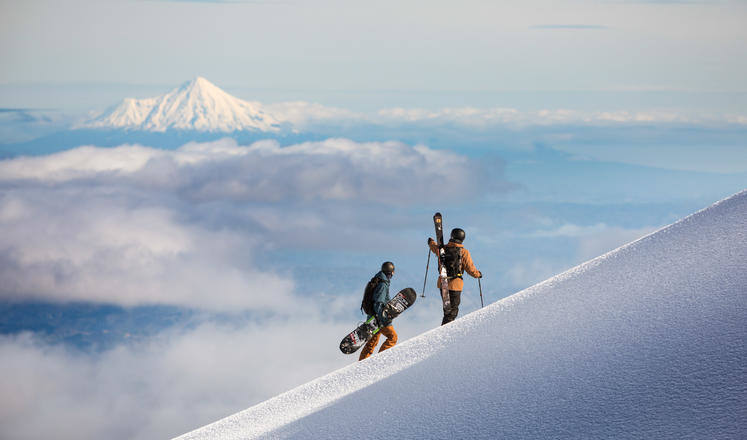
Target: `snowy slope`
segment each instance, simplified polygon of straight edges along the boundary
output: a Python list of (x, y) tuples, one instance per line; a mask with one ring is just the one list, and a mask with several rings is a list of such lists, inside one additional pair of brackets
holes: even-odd
[(442, 439), (467, 438), (518, 438), (525, 439), (570, 438), (743, 439), (747, 429), (747, 190), (668, 227), (478, 311), (402, 343), (359, 364), (351, 355), (351, 365), (179, 438), (186, 439), (314, 438), (335, 439), (369, 438), (380, 439), (415, 438)]
[(260, 103), (243, 101), (228, 94), (202, 77), (198, 77), (159, 97), (138, 100), (130, 98), (96, 118), (82, 125), (87, 128), (120, 128), (162, 132), (170, 129), (218, 132), (227, 132), (248, 130), (263, 131), (277, 131), (280, 123), (263, 108)]

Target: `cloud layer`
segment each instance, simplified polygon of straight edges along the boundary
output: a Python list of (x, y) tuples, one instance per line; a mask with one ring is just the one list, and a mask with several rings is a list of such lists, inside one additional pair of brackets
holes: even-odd
[(299, 130), (310, 130), (332, 124), (339, 125), (372, 124), (383, 125), (435, 123), (451, 123), (466, 127), (539, 126), (571, 125), (598, 126), (631, 124), (635, 125), (656, 123), (663, 124), (726, 125), (724, 124), (747, 125), (747, 115), (740, 113), (713, 112), (680, 110), (671, 108), (661, 109), (653, 108), (645, 110), (623, 110), (625, 109), (587, 111), (569, 108), (544, 108), (537, 110), (522, 110), (512, 107), (445, 107), (439, 108), (393, 107), (383, 108), (374, 114), (356, 112), (342, 108), (302, 101), (271, 103), (264, 106), (276, 119)]
[(361, 232), (382, 219), (374, 213), (383, 207), (402, 208), (432, 200), (437, 195), (432, 189), (433, 182), (442, 182), (444, 190), (439, 196), (478, 195), (486, 186), (487, 176), (474, 161), (453, 153), (393, 142), (357, 143), (343, 138), (283, 147), (271, 140), (240, 147), (232, 139), (203, 144), (191, 143), (173, 152), (132, 145), (110, 148), (83, 147), (48, 156), (0, 161), (0, 225), (5, 233), (0, 238), (0, 297), (19, 299), (42, 298), (60, 301), (81, 300), (133, 305), (154, 303), (222, 310), (286, 311), (296, 303), (290, 277), (267, 266), (261, 255), (271, 249), (300, 249), (317, 246), (332, 249), (351, 245), (350, 237), (367, 235), (369, 240), (378, 241), (376, 231)]
[(398, 142), (359, 143), (345, 139), (331, 139), (321, 142), (311, 142), (282, 147), (275, 141), (261, 141), (246, 147), (238, 146), (231, 138), (206, 144), (190, 143), (174, 152), (137, 146), (125, 146), (109, 149), (82, 147), (45, 157), (20, 158), (0, 163), (0, 182), (24, 181), (44, 184), (88, 181), (90, 186), (102, 183), (124, 185), (176, 193), (187, 198), (204, 201), (221, 200), (264, 202), (296, 200), (310, 201), (317, 200), (364, 201), (405, 204), (436, 198), (430, 188), (434, 181), (441, 182), (448, 195), (463, 194), (480, 182), (479, 168), (465, 157), (446, 151), (436, 151), (420, 145), (412, 147)]
[(462, 107), (454, 107), (435, 110), (396, 107), (380, 110), (378, 114), (382, 122), (421, 123), (452, 123), (471, 127), (553, 125), (610, 125), (633, 124), (734, 124), (743, 125), (747, 123), (747, 116), (739, 114), (721, 114), (684, 112), (667, 110), (629, 111), (624, 110), (604, 111), (584, 111), (568, 109), (544, 109), (533, 111), (524, 111), (513, 108), (496, 107), (492, 108)]
[[(139, 439), (170, 438), (253, 404), (347, 364), (353, 359), (330, 355), (328, 342), (348, 330), (342, 325), (313, 318), (293, 324), (278, 322), (263, 326), (251, 325), (232, 328), (215, 324), (206, 324), (182, 334), (166, 333), (140, 346), (123, 346), (96, 356), (82, 355), (66, 351), (63, 347), (52, 347), (39, 344), (31, 335), (0, 336), (0, 366), (4, 374), (0, 378), (0, 435), (4, 438), (54, 438), (59, 439), (104, 438)], [(308, 328), (314, 328), (315, 340), (304, 344), (291, 344)]]

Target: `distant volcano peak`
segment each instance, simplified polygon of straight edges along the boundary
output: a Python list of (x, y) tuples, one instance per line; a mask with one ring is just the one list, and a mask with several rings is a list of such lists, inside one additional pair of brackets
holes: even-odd
[(141, 99), (127, 98), (117, 105), (96, 118), (85, 123), (82, 127), (93, 128), (127, 129), (162, 132), (172, 129), (211, 132), (256, 131), (279, 131), (279, 121), (265, 110), (260, 103), (244, 101), (227, 93), (203, 77), (198, 76), (165, 94), (152, 98)]
[(229, 95), (228, 94), (205, 78), (200, 76), (198, 76), (191, 80), (183, 83), (182, 83), (177, 90), (182, 90), (190, 94), (202, 94), (207, 96), (219, 94)]

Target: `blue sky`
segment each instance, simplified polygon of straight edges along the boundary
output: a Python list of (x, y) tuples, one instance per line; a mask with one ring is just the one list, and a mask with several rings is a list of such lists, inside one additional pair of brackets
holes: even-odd
[[(626, 243), (745, 188), (747, 177), (746, 3), (738, 1), (397, 2), (301, 1), (0, 1), (0, 230), (0, 371), (0, 395), (18, 397), (0, 404), (0, 437), (111, 438), (167, 438), (245, 407), (353, 361), (336, 351), (338, 340), (357, 322), (361, 288), (383, 260), (394, 260), (399, 268), (393, 286), (422, 288), (432, 213), (444, 212), (446, 228), (464, 227), (474, 260), (486, 276), (481, 286), (489, 303)], [(313, 109), (293, 135), (209, 136), (80, 133), (69, 129), (83, 115), (115, 104), (124, 98), (157, 96), (196, 76), (204, 76), (234, 96), (286, 109)], [(396, 323), (402, 340), (441, 323), (431, 272), (425, 298)], [(467, 279), (463, 314), (480, 307), (475, 280)], [(44, 384), (18, 390), (17, 383)]]

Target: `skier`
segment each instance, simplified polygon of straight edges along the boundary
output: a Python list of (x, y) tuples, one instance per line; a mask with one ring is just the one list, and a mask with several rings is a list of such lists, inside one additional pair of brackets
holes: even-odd
[(390, 281), (396, 268), (392, 262), (387, 261), (382, 264), (381, 269), (373, 278), (379, 282), (373, 288), (372, 292), (373, 310), (377, 320), (381, 325), (381, 329), (366, 343), (361, 352), (359, 359), (361, 361), (369, 357), (374, 351), (378, 343), (380, 335), (383, 333), (387, 339), (382, 345), (379, 350), (380, 352), (392, 347), (397, 343), (397, 334), (391, 324), (391, 320), (384, 317), (382, 313), (385, 305), (390, 300), (389, 293)]
[[(457, 317), (461, 293), (463, 289), (463, 272), (465, 271), (474, 278), (482, 278), (481, 272), (477, 270), (471, 258), (469, 251), (462, 244), (465, 238), (465, 231), (459, 228), (454, 228), (451, 232), (449, 242), (444, 246), (445, 254), (443, 263), (447, 270), (450, 305), (449, 310), (445, 310), (441, 325), (451, 322)], [(431, 250), (438, 256), (439, 252), (438, 245), (434, 239), (429, 237), (428, 244)], [(439, 276), (437, 286), (440, 291), (441, 285), (441, 279)]]

